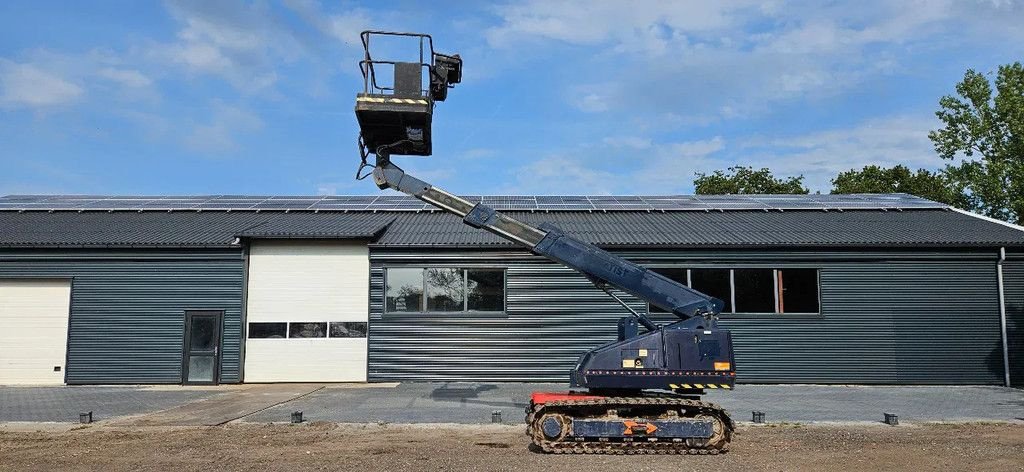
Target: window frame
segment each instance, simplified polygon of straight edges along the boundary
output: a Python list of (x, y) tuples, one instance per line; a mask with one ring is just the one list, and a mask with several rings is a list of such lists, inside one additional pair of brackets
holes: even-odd
[(776, 269), (775, 280), (776, 304), (777, 313), (781, 300), (778, 298), (780, 293), (778, 285), (778, 279), (780, 272), (789, 269), (808, 269), (815, 270), (815, 274), (816, 278), (815, 282), (817, 286), (817, 300), (818, 312), (798, 312), (778, 313), (776, 314), (787, 316), (803, 316), (807, 317), (814, 316), (823, 317), (822, 304), (821, 267), (805, 267), (797, 266), (795, 267), (781, 267)]
[[(508, 267), (488, 266), (463, 266), (435, 265), (412, 266), (404, 265), (382, 266), (383, 293), (382, 315), (389, 317), (414, 316), (418, 317), (462, 315), (507, 317), (508, 299)], [(454, 269), (462, 271), (463, 291), (463, 299), (462, 310), (456, 311), (427, 311), (427, 300), (428, 296), (427, 289), (426, 270), (431, 268)], [(421, 282), (422, 292), (421, 303), (417, 311), (388, 311), (387, 301), (388, 273), (390, 269), (421, 269)], [(499, 272), (502, 272), (502, 308), (498, 311), (469, 310), (468, 270)]]
[[(425, 271), (427, 267), (403, 266), (397, 266), (395, 267), (384, 267), (383, 272), (383, 313), (394, 315), (401, 314), (408, 314), (437, 313), (435, 312), (427, 312), (426, 307), (427, 299)], [(418, 310), (411, 311), (407, 310), (403, 311), (388, 311), (388, 272), (390, 268), (401, 269), (420, 269), (420, 286), (421, 290), (420, 295), (420, 302)]]
[[(722, 269), (729, 270), (730, 292), (730, 299), (732, 311), (719, 313), (721, 318), (778, 318), (783, 317), (789, 319), (799, 318), (812, 319), (824, 319), (821, 300), (822, 295), (821, 276), (822, 267), (803, 265), (770, 265), (764, 264), (742, 265), (723, 267), (719, 265), (697, 264), (660, 264), (646, 265), (645, 268), (652, 269), (667, 269), (686, 270), (687, 278), (686, 286), (692, 288), (692, 270), (697, 269)], [(736, 269), (751, 269), (772, 270), (773, 284), (774, 312), (736, 312), (736, 296), (735, 273)], [(815, 271), (817, 287), (817, 312), (779, 312), (780, 303), (778, 285), (778, 279), (780, 272), (789, 269), (807, 269)], [(670, 312), (658, 311), (651, 312), (651, 305), (647, 303), (647, 314), (655, 316), (667, 314)]]
[[(734, 315), (779, 315), (784, 314), (779, 311), (778, 275), (781, 269), (775, 268), (748, 267), (747, 266), (730, 268), (731, 294), (733, 311), (728, 314)], [(736, 306), (737, 291), (736, 290), (736, 270), (765, 270), (770, 271), (772, 280), (772, 288), (773, 312), (749, 311), (743, 312), (737, 311)]]

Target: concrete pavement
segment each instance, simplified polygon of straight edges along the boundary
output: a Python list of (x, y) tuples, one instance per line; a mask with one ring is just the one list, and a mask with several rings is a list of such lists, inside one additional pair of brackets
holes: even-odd
[[(214, 387), (134, 386), (0, 387), (0, 422), (77, 422), (79, 411), (93, 411), (95, 420), (117, 425), (216, 425), (231, 421), (254, 422), (287, 422), (292, 411), (302, 411), (308, 421), (367, 423), (490, 423), (493, 411), (500, 411), (503, 424), (520, 424), (531, 392), (537, 390), (557, 391), (566, 389), (565, 384), (480, 383), (407, 383), (399, 384), (252, 384)], [(733, 391), (712, 391), (705, 399), (721, 404), (739, 421), (749, 421), (751, 410), (764, 411), (769, 422), (881, 422), (883, 411), (899, 415), (902, 423), (927, 422), (1024, 421), (1024, 390), (996, 387), (911, 387), (772, 385), (740, 385)]]
[(211, 397), (234, 387), (133, 386), (66, 386), (44, 387), (18, 387), (0, 386), (0, 422), (49, 422), (78, 423), (80, 412), (93, 411), (94, 421), (151, 413)]
[(247, 417), (278, 405), (283, 405), (324, 388), (323, 384), (269, 384), (265, 385), (245, 385), (230, 389), (224, 392), (201, 400), (184, 403), (171, 408), (140, 416), (123, 419), (115, 419), (111, 424), (122, 426), (216, 426)]

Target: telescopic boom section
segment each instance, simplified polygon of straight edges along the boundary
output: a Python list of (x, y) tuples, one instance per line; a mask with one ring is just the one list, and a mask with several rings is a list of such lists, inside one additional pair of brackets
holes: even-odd
[[(722, 301), (689, 288), (662, 275), (603, 250), (591, 244), (569, 236), (552, 226), (533, 227), (481, 204), (476, 204), (431, 185), (408, 174), (391, 162), (387, 154), (378, 154), (373, 174), (375, 182), (382, 189), (390, 188), (412, 196), (461, 217), (466, 224), (483, 229), (528, 248), (534, 253), (556, 261), (583, 274), (603, 290), (608, 285), (631, 294), (684, 320), (699, 316), (715, 316), (721, 312), (723, 305)], [(630, 310), (649, 331), (659, 327), (643, 314)]]

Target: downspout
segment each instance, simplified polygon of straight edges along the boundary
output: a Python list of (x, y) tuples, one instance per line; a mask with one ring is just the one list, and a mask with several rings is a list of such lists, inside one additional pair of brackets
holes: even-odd
[(241, 246), (242, 260), (242, 268), (243, 272), (240, 311), (241, 323), (238, 369), (239, 374), (238, 383), (245, 383), (245, 374), (244, 370), (246, 350), (246, 345), (248, 324), (247, 320), (249, 267), (250, 257), (250, 241), (244, 241), (236, 237), (233, 243)]
[(1005, 247), (1001, 247), (999, 253), (999, 258), (997, 264), (997, 273), (1001, 332), (1002, 350), (1004, 366), (1004, 378), (1005, 386), (1010, 387), (1010, 374), (1008, 350), (1007, 325), (1006, 317), (1003, 266), (1006, 256)]

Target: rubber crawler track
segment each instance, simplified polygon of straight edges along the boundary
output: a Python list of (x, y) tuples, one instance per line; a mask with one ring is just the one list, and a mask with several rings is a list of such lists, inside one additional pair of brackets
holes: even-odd
[[(734, 424), (727, 412), (716, 404), (696, 400), (676, 398), (669, 396), (652, 395), (639, 397), (612, 397), (590, 400), (553, 401), (532, 406), (527, 413), (527, 434), (536, 446), (547, 453), (564, 454), (705, 454), (715, 455), (727, 451), (734, 431)], [(686, 442), (660, 441), (656, 442), (644, 441), (625, 442), (588, 440), (582, 441), (571, 439), (560, 441), (549, 440), (544, 436), (536, 422), (547, 413), (562, 413), (573, 418), (573, 412), (581, 412), (597, 408), (610, 409), (637, 407), (662, 407), (663, 411), (684, 409), (685, 413), (684, 418), (690, 418), (702, 415), (712, 416), (720, 420), (724, 430), (718, 441), (694, 447)]]

